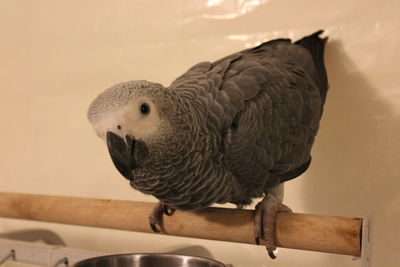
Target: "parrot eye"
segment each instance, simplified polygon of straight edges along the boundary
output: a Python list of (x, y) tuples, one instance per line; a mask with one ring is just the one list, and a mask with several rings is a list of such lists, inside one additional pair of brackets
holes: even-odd
[(146, 115), (149, 114), (150, 110), (150, 106), (146, 103), (142, 103), (144, 104), (141, 104), (140, 109), (140, 111), (142, 115)]

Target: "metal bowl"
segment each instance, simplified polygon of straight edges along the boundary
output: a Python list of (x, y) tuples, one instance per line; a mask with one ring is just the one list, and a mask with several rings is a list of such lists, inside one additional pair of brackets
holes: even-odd
[(126, 254), (105, 256), (92, 258), (81, 261), (75, 264), (74, 267), (225, 267), (225, 265), (219, 262), (206, 258), (189, 256), (169, 254), (154, 254), (151, 253), (147, 254)]

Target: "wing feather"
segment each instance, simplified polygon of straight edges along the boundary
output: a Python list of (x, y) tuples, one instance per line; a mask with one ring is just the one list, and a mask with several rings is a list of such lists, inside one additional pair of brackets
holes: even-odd
[(319, 125), (321, 105), (321, 98), (316, 83), (312, 78), (315, 72), (311, 55), (306, 49), (285, 39), (281, 39), (265, 43), (255, 48), (242, 51), (219, 60), (213, 63), (203, 62), (194, 66), (172, 83), (170, 87), (177, 91), (185, 92), (195, 98), (200, 98), (207, 111), (206, 117), (208, 129), (220, 136), (217, 140), (231, 172), (249, 191), (252, 196), (259, 196), (268, 187), (279, 182), (279, 174), (286, 178), (298, 173), (309, 165), (311, 147)]

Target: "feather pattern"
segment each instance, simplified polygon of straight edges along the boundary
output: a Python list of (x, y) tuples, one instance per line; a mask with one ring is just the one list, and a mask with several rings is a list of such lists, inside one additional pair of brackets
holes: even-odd
[[(107, 90), (92, 103), (88, 113), (89, 118), (94, 125), (104, 118), (120, 114), (133, 99), (144, 97), (157, 107), (159, 124), (156, 132), (146, 136), (147, 140), (139, 140), (146, 155), (141, 155), (139, 150), (134, 150), (141, 162), (132, 169), (131, 185), (142, 192), (153, 195), (170, 207), (181, 209), (198, 209), (217, 203), (229, 202), (242, 206), (250, 203), (252, 198), (262, 196), (277, 184), (296, 177), (307, 169), (311, 160), (311, 149), (318, 130), (327, 89), (326, 73), (323, 63), (323, 40), (318, 37), (319, 32), (294, 43), (287, 39), (277, 39), (228, 56), (214, 62), (202, 62), (195, 65), (177, 79), (167, 88), (158, 84), (142, 81), (122, 83)], [(111, 125), (105, 124), (97, 129), (111, 129)]]
[(317, 83), (312, 77), (318, 77), (317, 70), (314, 66), (311, 53), (303, 46), (292, 44), (288, 39), (279, 39), (261, 45), (229, 56), (213, 63), (205, 62), (196, 65), (170, 85), (171, 89), (186, 94), (188, 90), (187, 84), (196, 79), (196, 87), (189, 89), (193, 98), (202, 97), (207, 110), (206, 115), (208, 134), (217, 132), (216, 144), (230, 174), (237, 182), (245, 193), (246, 198), (238, 199), (232, 198), (228, 201), (238, 204), (248, 204), (250, 198), (261, 196), (273, 186), (280, 182), (285, 180), (285, 173), (289, 173), (308, 164), (311, 158), (310, 154), (321, 116), (322, 102), (320, 91), (328, 88), (318, 88)]

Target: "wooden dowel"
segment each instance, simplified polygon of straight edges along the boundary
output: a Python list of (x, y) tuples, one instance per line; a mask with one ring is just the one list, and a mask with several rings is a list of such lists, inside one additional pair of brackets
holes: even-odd
[[(148, 221), (148, 217), (155, 204), (153, 203), (58, 196), (37, 195), (0, 192), (0, 217), (32, 220), (86, 226), (152, 233)], [(361, 233), (362, 219), (305, 214), (287, 213), (282, 213), (277, 216), (275, 230), (275, 235), (277, 246), (281, 247), (341, 254), (357, 256), (361, 256)], [(253, 210), (244, 210), (220, 208), (208, 208), (194, 212), (176, 211), (172, 217), (164, 216), (164, 234), (205, 239), (255, 244), (253, 232), (253, 222), (254, 214)]]

